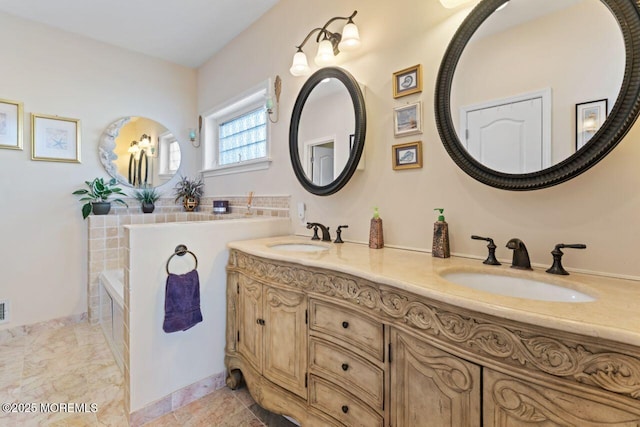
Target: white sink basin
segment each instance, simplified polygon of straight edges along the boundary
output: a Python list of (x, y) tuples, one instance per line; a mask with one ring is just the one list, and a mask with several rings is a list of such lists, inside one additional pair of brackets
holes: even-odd
[(482, 273), (466, 272), (454, 272), (442, 274), (443, 278), (459, 285), (491, 293), (512, 297), (544, 301), (577, 303), (578, 302), (588, 302), (595, 301), (595, 298), (581, 292), (568, 288), (548, 283), (530, 279), (508, 276)]
[(282, 244), (277, 244), (269, 247), (272, 249), (284, 251), (310, 252), (316, 252), (325, 251), (329, 249), (328, 247), (319, 245), (312, 244), (298, 243), (284, 243)]

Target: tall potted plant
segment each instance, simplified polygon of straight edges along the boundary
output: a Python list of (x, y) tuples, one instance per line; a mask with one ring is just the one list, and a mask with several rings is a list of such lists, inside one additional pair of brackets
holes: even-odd
[(144, 188), (135, 192), (134, 196), (141, 204), (141, 208), (143, 213), (152, 213), (155, 208), (155, 203), (160, 197), (160, 195), (155, 188)]
[(180, 181), (174, 186), (175, 202), (177, 202), (182, 199), (185, 210), (189, 212), (195, 210), (199, 204), (200, 199), (203, 194), (203, 188), (204, 184), (202, 179), (190, 179), (181, 175)]
[[(73, 192), (74, 195), (84, 196), (80, 198), (80, 202), (86, 202), (82, 207), (82, 214), (85, 220), (93, 210), (94, 215), (105, 215), (109, 213), (111, 205), (110, 197), (115, 194), (126, 196), (122, 189), (114, 186), (118, 182), (113, 177), (109, 182), (105, 182), (103, 178), (96, 178), (92, 181), (84, 181), (89, 189), (80, 189)], [(128, 207), (127, 203), (118, 198), (111, 201), (121, 204)]]

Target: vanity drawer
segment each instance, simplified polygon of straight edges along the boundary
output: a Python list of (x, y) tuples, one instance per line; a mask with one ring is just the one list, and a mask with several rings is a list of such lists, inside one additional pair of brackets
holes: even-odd
[(351, 394), (323, 379), (311, 375), (309, 388), (311, 405), (333, 417), (344, 425), (356, 427), (370, 427), (383, 426), (383, 417), (370, 407)]
[(360, 348), (380, 360), (384, 361), (384, 340), (383, 325), (379, 322), (373, 320), (365, 316), (354, 313), (352, 310), (320, 301), (311, 299), (310, 302), (310, 329), (317, 331), (322, 332), (343, 340)]
[(358, 396), (372, 406), (378, 409), (383, 410), (384, 382), (384, 373), (382, 369), (361, 357), (335, 344), (315, 338), (310, 339), (310, 372), (317, 374), (332, 381), (347, 390), (351, 390)]

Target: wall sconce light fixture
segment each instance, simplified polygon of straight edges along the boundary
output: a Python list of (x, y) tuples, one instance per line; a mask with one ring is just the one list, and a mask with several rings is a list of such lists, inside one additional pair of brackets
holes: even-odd
[[(147, 152), (153, 154), (155, 149), (150, 136), (143, 134), (140, 139), (140, 141), (132, 141), (128, 150), (130, 155), (129, 166), (129, 183), (135, 187), (141, 187), (146, 186), (148, 179), (148, 159)], [(143, 174), (143, 168), (144, 170), (144, 177)]]
[(267, 96), (266, 103), (266, 107), (268, 115), (269, 120), (273, 123), (277, 123), (279, 119), (279, 102), (281, 91), (281, 79), (278, 74), (275, 79), (274, 85), (275, 105), (276, 112), (276, 116), (275, 120), (272, 119), (274, 103), (273, 96), (270, 92)]
[[(316, 42), (319, 43), (317, 53), (314, 61), (320, 67), (332, 65), (340, 51), (349, 51), (357, 49), (361, 45), (358, 27), (353, 23), (353, 19), (356, 15), (358, 11), (354, 11), (349, 17), (334, 17), (325, 23), (323, 27), (311, 30), (300, 45), (295, 47), (298, 49), (293, 58), (293, 62), (289, 72), (294, 76), (304, 76), (310, 74), (310, 68), (305, 54), (302, 49), (313, 34), (317, 32)], [(345, 20), (349, 21), (345, 25), (341, 34), (337, 32), (331, 32), (327, 28), (330, 24), (337, 20)]]

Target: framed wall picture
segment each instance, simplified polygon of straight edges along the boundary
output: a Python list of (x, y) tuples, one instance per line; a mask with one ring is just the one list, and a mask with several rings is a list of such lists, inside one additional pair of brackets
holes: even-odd
[(80, 163), (80, 120), (55, 116), (36, 114), (31, 113), (31, 120), (32, 146), (32, 160), (61, 162)]
[(394, 73), (393, 74), (393, 97), (397, 98), (422, 91), (422, 71), (421, 64), (419, 64)]
[(608, 113), (608, 100), (606, 99), (599, 100), (576, 104), (576, 151), (583, 147), (595, 134), (605, 121)]
[(4, 99), (0, 99), (0, 148), (8, 149), (23, 150), (23, 103)]
[(394, 135), (397, 137), (414, 134), (422, 132), (421, 102), (414, 103), (399, 107), (394, 108)]
[(407, 143), (394, 145), (392, 147), (392, 165), (394, 170), (410, 169), (415, 168), (422, 168), (422, 154), (421, 141)]

